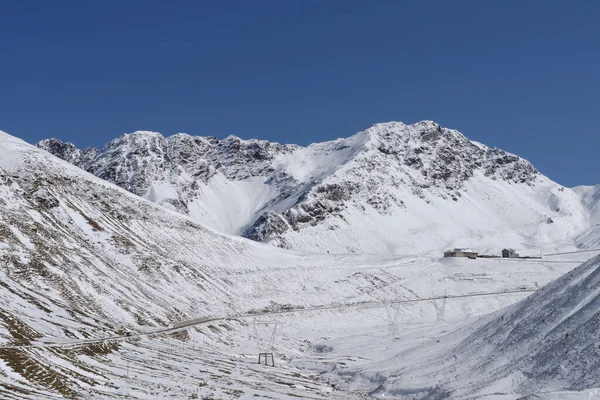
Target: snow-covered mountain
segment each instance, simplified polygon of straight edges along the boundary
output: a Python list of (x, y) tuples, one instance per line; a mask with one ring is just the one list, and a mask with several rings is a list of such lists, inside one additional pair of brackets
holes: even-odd
[[(244, 313), (258, 314), (258, 310), (277, 310), (327, 305), (364, 297), (365, 283), (361, 275), (353, 277), (355, 270), (339, 271), (342, 266), (372, 264), (369, 258), (358, 257), (356, 261), (308, 257), (238, 237), (233, 237), (211, 231), (192, 219), (143, 199), (7, 134), (0, 132), (0, 361), (0, 399), (117, 398), (197, 398), (199, 390), (207, 398), (229, 398), (235, 392), (251, 397), (297, 398), (306, 395), (315, 398), (341, 398), (319, 391), (327, 387), (292, 371), (256, 371), (254, 337), (248, 337), (247, 322), (234, 318)], [(132, 343), (107, 342), (70, 346), (90, 338), (119, 337), (127, 329), (137, 334), (165, 328), (174, 322), (206, 315), (233, 318), (175, 334), (143, 336)], [(303, 352), (302, 338), (277, 346), (290, 354)], [(240, 374), (220, 351), (236, 351)], [(345, 278), (333, 292), (326, 291), (340, 276)], [(325, 267), (338, 268), (333, 275), (320, 273)], [(267, 388), (272, 381), (281, 382), (277, 388)], [(194, 345), (209, 342), (211, 349)], [(252, 362), (240, 356), (250, 353)], [(51, 343), (57, 347), (46, 348), (44, 343)]]
[[(324, 381), (295, 365), (304, 365), (303, 359), (314, 354), (322, 360), (324, 350), (312, 344), (349, 334), (369, 354), (359, 361), (372, 360), (377, 366), (397, 370), (401, 364), (385, 362), (395, 353), (379, 351), (387, 326), (384, 309), (392, 300), (401, 306), (403, 329), (426, 326), (441, 315), (459, 320), (508, 306), (572, 268), (573, 258), (563, 264), (540, 260), (474, 260), (447, 259), (440, 261), (440, 256), (390, 255), (312, 254), (286, 250), (210, 230), (189, 216), (144, 199), (7, 134), (0, 132), (0, 363), (0, 397), (5, 399), (112, 398), (126, 397), (143, 399), (174, 398), (291, 398), (344, 399), (361, 398), (362, 393), (333, 391)], [(272, 335), (262, 322), (280, 324), (275, 351), (278, 368), (256, 366), (257, 337)], [(218, 321), (175, 332), (154, 333), (175, 322), (204, 315), (220, 317)], [(296, 160), (287, 164), (283, 160), (319, 148), (317, 144), (307, 149), (281, 149), (273, 162), (283, 177), (285, 168), (301, 165)], [(344, 171), (344, 163), (325, 158), (320, 168), (328, 178)], [(470, 177), (463, 184), (466, 193), (457, 201), (441, 198), (448, 189), (436, 185), (427, 189), (449, 204), (457, 204), (469, 194)], [(542, 178), (539, 174), (533, 183), (503, 182), (501, 188), (530, 188), (533, 197)], [(358, 360), (341, 348), (333, 361), (334, 369)], [(565, 210), (560, 195), (581, 197), (558, 187), (552, 206)], [(132, 340), (113, 342), (126, 328), (134, 333)], [(391, 378), (385, 393), (403, 393)], [(592, 215), (595, 207), (581, 205), (582, 219)], [(442, 292), (449, 304), (440, 314), (438, 304)], [(337, 150), (353, 161), (360, 158), (348, 149)], [(515, 189), (513, 195), (523, 202), (530, 198)], [(67, 145), (74, 162), (81, 153)], [(86, 343), (99, 338), (111, 339), (100, 343)], [(154, 168), (154, 162), (144, 164), (148, 171)], [(381, 383), (377, 370), (372, 381)], [(361, 139), (360, 135), (340, 142)], [(114, 167), (116, 177), (123, 170)], [(464, 336), (453, 339), (456, 345)]]
[(137, 132), (119, 137), (99, 150), (90, 148), (80, 150), (71, 144), (52, 139), (41, 141), (38, 146), (102, 178), (145, 198), (184, 214), (216, 230), (290, 248), (325, 253), (380, 253), (437, 251), (449, 247), (477, 246), (480, 251), (497, 251), (501, 247), (551, 250), (564, 245), (580, 246), (592, 243), (587, 230), (590, 224), (591, 205), (581, 200), (581, 192), (562, 187), (539, 173), (529, 162), (512, 154), (471, 141), (458, 131), (444, 128), (430, 120), (410, 125), (397, 122), (377, 124), (351, 137), (303, 147), (229, 137), (223, 140), (179, 134), (166, 138), (154, 132)]

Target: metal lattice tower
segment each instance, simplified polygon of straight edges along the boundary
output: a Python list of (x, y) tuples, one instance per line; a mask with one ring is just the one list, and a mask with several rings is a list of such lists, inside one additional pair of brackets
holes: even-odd
[[(278, 322), (261, 322), (255, 320), (253, 324), (254, 331), (257, 342), (257, 346), (259, 354), (258, 363), (261, 364), (263, 360), (265, 365), (275, 366), (274, 361), (275, 342), (277, 330)], [(263, 342), (260, 335), (259, 336), (257, 325), (264, 324), (265, 326), (274, 325), (271, 335), (265, 347), (263, 349)]]

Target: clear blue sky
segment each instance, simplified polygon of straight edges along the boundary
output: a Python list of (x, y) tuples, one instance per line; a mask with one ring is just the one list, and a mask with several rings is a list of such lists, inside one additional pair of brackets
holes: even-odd
[(531, 161), (544, 173), (565, 186), (600, 183), (600, 170), (597, 157), (600, 144), (600, 1), (505, 0), (491, 1), (312, 0), (194, 1), (74, 1), (4, 0), (0, 8), (0, 129), (32, 142), (51, 136), (83, 145), (99, 146), (122, 133), (138, 130), (155, 130), (167, 135), (180, 132), (221, 137), (229, 135), (303, 144), (348, 136), (377, 122), (396, 120), (412, 123), (427, 118), (464, 132), (469, 138), (516, 153)]

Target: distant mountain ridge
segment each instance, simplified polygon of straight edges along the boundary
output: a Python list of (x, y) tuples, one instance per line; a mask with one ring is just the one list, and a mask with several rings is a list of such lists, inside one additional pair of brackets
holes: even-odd
[(486, 248), (494, 245), (533, 248), (551, 242), (581, 245), (575, 238), (585, 233), (592, 213), (576, 192), (562, 187), (540, 174), (531, 163), (515, 155), (471, 141), (458, 131), (444, 128), (430, 120), (410, 125), (394, 122), (377, 124), (350, 137), (303, 147), (258, 140), (245, 140), (232, 136), (222, 139), (177, 134), (166, 138), (155, 132), (140, 131), (124, 135), (108, 143), (101, 149), (81, 149), (53, 138), (41, 141), (37, 146), (101, 178), (116, 184), (138, 195), (187, 215), (214, 229), (289, 248), (321, 252), (377, 252), (436, 251), (444, 247), (479, 245)]

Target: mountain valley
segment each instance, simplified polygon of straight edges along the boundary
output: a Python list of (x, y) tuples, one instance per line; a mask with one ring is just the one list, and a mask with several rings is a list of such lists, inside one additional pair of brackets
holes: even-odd
[[(120, 136), (100, 149), (81, 149), (51, 138), (34, 146), (0, 131), (0, 257), (2, 264), (0, 291), (0, 397), (8, 399), (168, 399), (219, 399), (292, 398), (335, 399), (384, 398), (422, 399), (525, 398), (529, 396), (588, 396), (600, 383), (595, 366), (597, 343), (597, 275), (600, 240), (599, 187), (565, 188), (539, 173), (533, 165), (518, 156), (468, 140), (459, 132), (425, 121), (411, 125), (396, 122), (377, 124), (348, 138), (303, 147), (229, 137), (223, 140), (179, 134), (167, 137), (149, 131)], [(443, 258), (444, 249), (469, 246), (487, 254), (496, 254), (511, 246), (530, 259)], [(259, 353), (273, 354), (275, 367), (257, 364)]]

